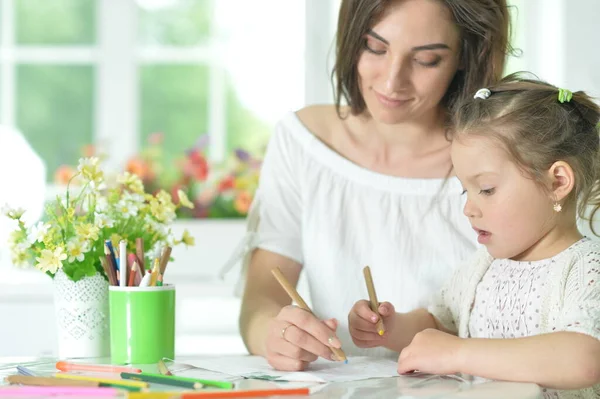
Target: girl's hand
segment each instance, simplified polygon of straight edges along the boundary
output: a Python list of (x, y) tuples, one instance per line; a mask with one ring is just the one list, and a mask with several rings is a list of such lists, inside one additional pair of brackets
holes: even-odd
[(305, 369), (308, 365), (319, 357), (331, 360), (337, 360), (332, 352), (331, 347), (341, 348), (341, 344), (335, 333), (337, 326), (337, 320), (333, 319), (322, 321), (309, 312), (295, 306), (285, 306), (275, 318), (271, 319), (266, 340), (266, 358), (269, 364), (277, 370), (286, 371), (300, 371)]
[(403, 349), (399, 356), (398, 365), (398, 370), (399, 374), (406, 374), (417, 370), (426, 373), (443, 375), (452, 374), (460, 372), (460, 350), (465, 341), (453, 335), (434, 329), (427, 329), (415, 335), (410, 345)]
[(372, 311), (369, 302), (365, 300), (359, 300), (352, 308), (348, 316), (349, 327), (349, 331), (353, 341), (356, 346), (362, 348), (371, 348), (381, 346), (385, 346), (389, 338), (393, 333), (395, 317), (396, 315), (394, 306), (388, 302), (384, 302), (379, 305), (378, 311), (383, 321), (385, 333), (380, 337), (377, 327), (377, 323), (379, 319), (379, 315)]

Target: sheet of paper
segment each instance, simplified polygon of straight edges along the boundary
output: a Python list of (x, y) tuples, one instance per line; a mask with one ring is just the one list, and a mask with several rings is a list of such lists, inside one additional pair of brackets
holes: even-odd
[(348, 364), (341, 362), (335, 362), (319, 359), (311, 364), (305, 372), (281, 372), (273, 369), (264, 358), (257, 356), (222, 356), (217, 357), (186, 360), (186, 363), (192, 364), (197, 367), (226, 374), (248, 378), (256, 378), (277, 381), (335, 382), (341, 382), (397, 376), (397, 363), (389, 359), (366, 357), (348, 357)]

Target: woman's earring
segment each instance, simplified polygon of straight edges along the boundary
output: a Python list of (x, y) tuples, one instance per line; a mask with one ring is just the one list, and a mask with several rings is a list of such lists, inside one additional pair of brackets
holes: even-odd
[(562, 208), (561, 204), (559, 202), (555, 202), (553, 206), (554, 211), (558, 213), (561, 212)]

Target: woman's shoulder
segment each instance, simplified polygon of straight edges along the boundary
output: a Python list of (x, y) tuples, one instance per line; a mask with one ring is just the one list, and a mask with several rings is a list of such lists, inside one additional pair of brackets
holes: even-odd
[[(325, 104), (323, 105), (310, 105), (295, 112), (296, 116), (300, 122), (306, 129), (310, 133), (320, 140), (329, 145), (335, 141), (335, 137), (348, 119), (341, 119), (335, 106), (331, 104)], [(347, 112), (344, 106), (341, 110), (343, 115)]]

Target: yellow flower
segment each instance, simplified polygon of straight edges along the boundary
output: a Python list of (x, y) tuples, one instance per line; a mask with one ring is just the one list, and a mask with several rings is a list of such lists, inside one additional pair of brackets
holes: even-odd
[(50, 272), (54, 274), (62, 267), (62, 261), (67, 258), (67, 254), (65, 254), (63, 248), (59, 246), (53, 251), (49, 249), (43, 249), (41, 252), (41, 257), (37, 257), (36, 260), (38, 263), (34, 266), (44, 272)]
[(78, 170), (81, 174), (85, 180), (89, 182), (91, 186), (97, 188), (103, 183), (104, 177), (103, 171), (99, 167), (99, 158), (95, 157), (90, 157), (88, 158), (83, 158), (79, 160)]
[(142, 180), (140, 179), (138, 175), (129, 172), (125, 172), (125, 173), (117, 177), (117, 182), (124, 185), (130, 190), (135, 193), (142, 194), (144, 193), (144, 188)]
[(98, 240), (99, 227), (89, 223), (83, 223), (75, 226), (75, 230), (77, 234), (81, 240), (88, 240), (93, 241)]
[(156, 198), (152, 198), (150, 201), (150, 211), (153, 217), (160, 222), (164, 223), (168, 223), (175, 219), (176, 216), (175, 211), (176, 207), (172, 202), (169, 194), (161, 190)]
[(80, 262), (84, 261), (84, 244), (76, 240), (71, 240), (67, 245), (67, 249), (68, 261), (71, 263), (76, 260)]
[(183, 190), (179, 189), (177, 192), (179, 200), (179, 204), (190, 209), (194, 209), (194, 204), (190, 201), (187, 195)]
[(195, 238), (190, 235), (187, 229), (184, 231), (181, 240), (179, 241), (183, 243), (187, 246), (194, 246), (195, 244)]
[[(122, 236), (116, 233), (114, 233), (110, 236), (110, 240), (113, 244), (113, 248), (118, 248), (119, 244), (122, 239)], [(116, 246), (115, 244), (116, 242)]]

